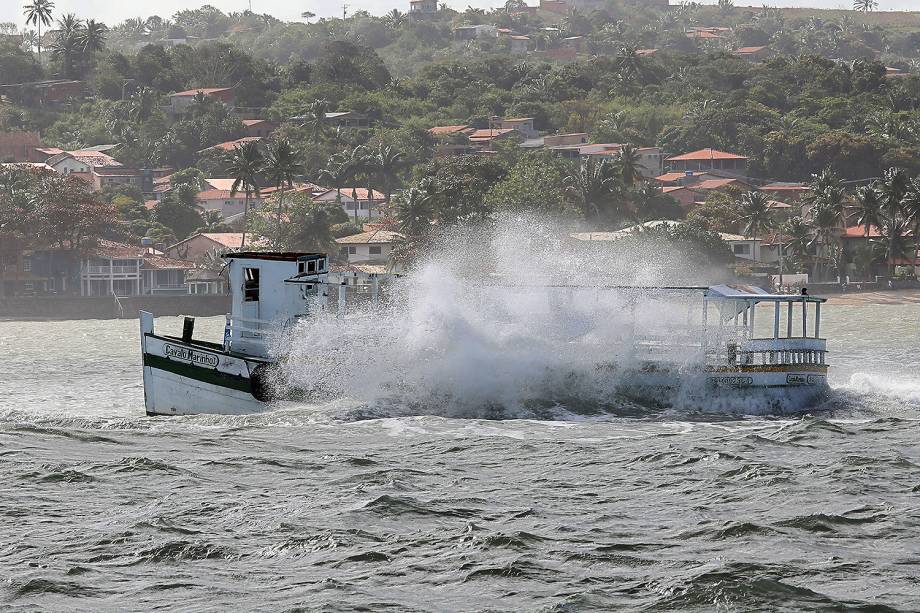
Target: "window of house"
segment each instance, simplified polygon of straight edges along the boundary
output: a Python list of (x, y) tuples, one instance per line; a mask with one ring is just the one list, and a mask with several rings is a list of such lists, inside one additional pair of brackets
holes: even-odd
[(349, 210), (355, 210), (355, 203), (353, 202), (347, 202), (346, 205), (346, 209)]
[(349, 246), (348, 249), (348, 254), (351, 255), (355, 255), (357, 252), (357, 248), (354, 246)]
[(370, 246), (369, 249), (369, 254), (372, 255), (379, 255), (383, 252), (381, 246)]
[(34, 289), (34, 284), (30, 282), (26, 282), (28, 283), (24, 283), (24, 290), (29, 291), (33, 291)]
[(260, 297), (260, 268), (244, 268), (244, 301), (248, 302), (259, 301)]
[(22, 267), (24, 272), (31, 272), (32, 268), (32, 263), (30, 258), (27, 258), (23, 259)]
[(733, 253), (737, 255), (746, 255), (750, 254), (750, 245), (746, 244), (737, 244), (733, 246)]
[(362, 202), (360, 205), (360, 209), (363, 210), (367, 210), (368, 208), (368, 203), (366, 202)]

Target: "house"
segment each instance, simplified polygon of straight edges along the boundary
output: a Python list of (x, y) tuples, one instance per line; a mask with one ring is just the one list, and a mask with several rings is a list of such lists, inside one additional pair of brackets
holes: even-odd
[(164, 256), (187, 261), (197, 261), (211, 253), (224, 253), (230, 251), (240, 250), (243, 245), (242, 241), (243, 237), (242, 233), (226, 232), (222, 233), (198, 233), (164, 249)]
[(665, 186), (690, 186), (704, 180), (721, 178), (716, 175), (705, 172), (683, 171), (685, 172), (669, 172), (655, 177), (654, 181), (660, 185)]
[(228, 292), (228, 278), (222, 271), (202, 268), (195, 269), (186, 271), (185, 283), (188, 288), (188, 293), (194, 295), (226, 295)]
[(786, 182), (774, 182), (760, 187), (759, 190), (765, 192), (772, 198), (786, 202), (800, 202), (806, 193), (811, 192), (811, 188), (802, 183)]
[(511, 35), (509, 38), (509, 48), (512, 55), (522, 55), (526, 54), (529, 48), (530, 42), (531, 39), (527, 36), (523, 35)]
[(94, 169), (109, 168), (122, 168), (123, 164), (104, 152), (93, 149), (85, 149), (74, 151), (64, 152), (51, 157), (45, 163), (60, 174), (67, 175), (75, 174), (80, 176), (93, 183), (92, 174)]
[(109, 167), (99, 167), (93, 168), (90, 174), (91, 180), (95, 191), (101, 191), (109, 187), (122, 186), (131, 186), (142, 190), (142, 174), (140, 170), (128, 168), (121, 166), (111, 166)]
[(771, 51), (769, 47), (765, 46), (752, 46), (750, 47), (742, 47), (733, 51), (733, 54), (743, 59), (746, 59), (752, 61), (763, 61), (767, 59), (771, 56)]
[(505, 130), (510, 129), (519, 131), (526, 139), (537, 138), (539, 134), (534, 127), (534, 119), (530, 117), (514, 118), (502, 118), (495, 116), (490, 117), (489, 128), (493, 130)]
[(428, 131), (434, 138), (436, 142), (435, 156), (441, 158), (456, 155), (463, 155), (472, 153), (474, 150), (469, 141), (469, 135), (475, 132), (475, 129), (465, 125), (454, 125), (452, 126), (436, 126), (429, 129)]
[(886, 67), (885, 70), (886, 71), (885, 76), (887, 78), (895, 78), (910, 77), (911, 73), (905, 70), (897, 68), (891, 67)]
[(437, 14), (437, 0), (410, 0), (409, 18), (425, 18)]
[(246, 143), (252, 142), (256, 143), (261, 141), (264, 137), (252, 136), (247, 136), (238, 139), (217, 144), (199, 151), (197, 152), (200, 154), (207, 152), (221, 152), (225, 153), (230, 152)]
[(766, 250), (762, 249), (762, 239), (756, 239), (735, 234), (725, 233), (719, 233), (721, 238), (726, 242), (734, 255), (738, 258), (751, 261), (764, 263), (764, 255), (766, 255)]
[(540, 0), (539, 9), (543, 11), (554, 13), (560, 15), (567, 15), (571, 10), (570, 4), (562, 0)]
[(572, 133), (568, 134), (562, 134), (548, 135), (542, 138), (542, 145), (549, 148), (558, 147), (577, 146), (587, 144), (589, 139), (587, 133)]
[(209, 99), (221, 102), (231, 110), (235, 107), (236, 99), (236, 93), (234, 88), (230, 87), (221, 87), (219, 88), (202, 88), (178, 92), (170, 95), (170, 111), (173, 116), (177, 116), (185, 113), (194, 103), (199, 93)]
[(688, 209), (694, 206), (702, 197), (700, 193), (686, 186), (671, 186), (662, 188), (662, 192), (677, 201), (683, 209)]
[(186, 272), (196, 267), (191, 262), (170, 258), (152, 249), (103, 240), (98, 246), (81, 258), (79, 272), (80, 296), (116, 296), (121, 297), (160, 294), (185, 294), (189, 291), (185, 283)]
[[(211, 189), (200, 191), (196, 196), (196, 201), (199, 207), (205, 211), (218, 210), (225, 219), (245, 213), (246, 205), (246, 196), (245, 191), (238, 191), (232, 194), (232, 189)], [(259, 195), (251, 194), (249, 200), (249, 206), (250, 210), (256, 209), (262, 204), (264, 197), (260, 191)]]
[(732, 189), (736, 189), (742, 191), (754, 191), (755, 188), (750, 184), (739, 179), (727, 178), (718, 178), (716, 179), (706, 179), (692, 185), (692, 189), (705, 194), (712, 191), (726, 191)]
[(371, 226), (370, 230), (354, 235), (336, 239), (336, 242), (339, 246), (342, 257), (347, 258), (348, 264), (389, 264), (393, 246), (403, 237), (399, 233)]
[[(647, 179), (660, 175), (663, 169), (663, 155), (659, 147), (641, 147), (636, 149), (636, 153), (639, 171), (642, 176)], [(588, 145), (581, 148), (580, 153), (581, 156), (588, 156), (618, 160), (621, 158), (623, 145), (613, 144), (601, 144), (597, 145)]]
[(0, 85), (0, 94), (10, 98), (21, 105), (30, 107), (43, 106), (58, 106), (70, 99), (84, 99), (85, 87), (83, 81), (67, 80), (46, 80), (24, 83)]
[(330, 112), (325, 114), (325, 120), (330, 123), (339, 128), (346, 129), (367, 129), (371, 127), (370, 119), (365, 115), (352, 111), (343, 111), (339, 112)]
[(271, 121), (259, 119), (243, 119), (241, 121), (244, 127), (247, 137), (267, 138), (269, 136), (279, 127)]
[(43, 146), (39, 133), (35, 131), (0, 131), (0, 160), (7, 161), (17, 161), (24, 162), (29, 161), (44, 162), (44, 160), (34, 160), (34, 151)]
[(385, 199), (383, 194), (375, 190), (370, 192), (367, 188), (349, 187), (343, 187), (340, 192), (334, 189), (330, 189), (314, 197), (314, 202), (340, 202), (343, 209), (353, 220), (367, 220), (376, 219), (385, 216), (384, 206)]
[(0, 296), (20, 296), (59, 295), (73, 293), (78, 287), (74, 280), (78, 277), (79, 265), (76, 252), (71, 250), (49, 249), (35, 248), (0, 257)]
[(651, 48), (653, 49), (640, 49), (636, 50), (636, 55), (640, 57), (652, 57), (658, 53), (658, 49)]
[(710, 148), (700, 150), (671, 157), (666, 159), (670, 172), (700, 171), (705, 170), (722, 170), (741, 175), (747, 173), (748, 157), (720, 151)]
[(493, 37), (497, 36), (497, 30), (496, 26), (487, 24), (482, 24), (478, 25), (471, 25), (461, 26), (454, 28), (453, 33), (455, 40), (462, 41), (468, 41), (480, 38)]
[(524, 138), (519, 131), (510, 128), (506, 129), (486, 129), (476, 130), (468, 137), (471, 144), (481, 151), (488, 151), (496, 140), (516, 140), (520, 141)]

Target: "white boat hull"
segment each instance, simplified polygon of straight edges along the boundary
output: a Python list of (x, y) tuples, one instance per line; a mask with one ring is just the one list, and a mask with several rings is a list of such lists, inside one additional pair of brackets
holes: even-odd
[(143, 377), (146, 413), (150, 415), (186, 415), (209, 414), (238, 415), (260, 412), (268, 408), (269, 403), (257, 398), (260, 385), (255, 381), (257, 370), (267, 362), (258, 359), (238, 356), (211, 346), (186, 342), (173, 338), (156, 336), (153, 332), (153, 317), (147, 313), (141, 313), (141, 339), (143, 363)]

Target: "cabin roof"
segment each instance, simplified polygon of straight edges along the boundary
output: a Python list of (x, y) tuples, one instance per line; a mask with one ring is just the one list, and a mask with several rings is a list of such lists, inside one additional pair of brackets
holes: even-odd
[(736, 300), (755, 302), (826, 302), (827, 299), (808, 295), (790, 294), (772, 294), (757, 286), (738, 284), (722, 284), (709, 287), (706, 291), (706, 297), (711, 299)]
[(220, 256), (227, 259), (251, 259), (273, 261), (287, 261), (292, 262), (307, 259), (327, 257), (321, 253), (295, 252), (230, 252)]

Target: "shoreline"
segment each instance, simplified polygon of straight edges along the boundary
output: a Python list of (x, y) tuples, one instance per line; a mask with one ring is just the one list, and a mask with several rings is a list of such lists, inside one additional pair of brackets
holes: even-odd
[(920, 289), (903, 289), (901, 290), (889, 290), (835, 294), (827, 295), (828, 303), (835, 306), (856, 305), (889, 305), (894, 306), (901, 305), (920, 304)]

